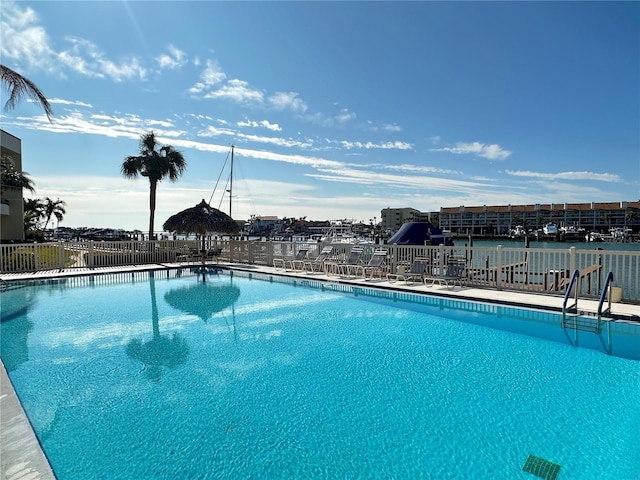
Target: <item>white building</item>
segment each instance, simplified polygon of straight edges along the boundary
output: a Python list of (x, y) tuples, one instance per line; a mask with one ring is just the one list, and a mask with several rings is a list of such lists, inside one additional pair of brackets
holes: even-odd
[[(0, 241), (24, 241), (24, 205), (22, 188), (8, 187), (3, 186), (0, 204)], [(16, 171), (22, 172), (21, 140), (5, 131), (0, 129), (0, 155), (9, 157), (13, 161)]]

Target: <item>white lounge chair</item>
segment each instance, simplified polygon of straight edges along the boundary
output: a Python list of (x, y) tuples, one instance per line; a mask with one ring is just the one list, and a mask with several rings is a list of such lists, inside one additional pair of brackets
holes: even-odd
[(376, 275), (380, 278), (382, 278), (386, 270), (385, 262), (388, 254), (387, 250), (378, 250), (374, 251), (370, 260), (366, 265), (359, 265), (354, 268), (354, 276), (362, 276), (364, 280), (373, 279)]
[(290, 269), (293, 270), (302, 270), (301, 266), (306, 257), (309, 250), (308, 248), (302, 248), (297, 251), (296, 256), (281, 257), (273, 259), (273, 264), (274, 268), (281, 268), (286, 271)]
[(360, 246), (353, 246), (351, 249), (346, 259), (342, 261), (325, 261), (324, 268), (327, 275), (331, 273), (338, 275), (345, 275), (349, 276), (350, 274), (360, 263), (361, 258), (364, 252), (364, 248)]
[(394, 274), (387, 274), (387, 279), (390, 281), (397, 281), (404, 280), (406, 284), (413, 283), (417, 281), (423, 282), (427, 269), (430, 263), (429, 258), (416, 257), (413, 261), (409, 269), (405, 271), (400, 271)]
[(333, 247), (329, 246), (323, 248), (319, 255), (313, 260), (305, 260), (303, 263), (303, 270), (311, 273), (316, 272), (322, 272), (324, 269), (324, 262), (329, 259), (333, 252)]
[(442, 274), (434, 274), (425, 276), (423, 280), (426, 285), (429, 280), (432, 283), (428, 286), (432, 286), (437, 283), (453, 289), (457, 283), (462, 288), (462, 280), (466, 277), (467, 267), (465, 258), (457, 257), (450, 257), (447, 261), (447, 263)]

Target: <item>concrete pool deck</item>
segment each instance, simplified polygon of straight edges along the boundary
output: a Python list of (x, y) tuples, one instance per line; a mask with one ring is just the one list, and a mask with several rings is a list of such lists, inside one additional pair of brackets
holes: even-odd
[[(55, 480), (55, 476), (15, 392), (0, 358), (0, 462), (0, 480)], [(287, 271), (259, 265), (229, 264), (222, 263), (217, 266), (251, 272), (302, 278), (339, 283), (446, 297), (470, 301), (476, 301), (541, 309), (558, 312), (562, 312), (563, 296), (498, 290), (490, 288), (461, 287), (449, 288), (438, 285), (428, 287), (421, 283), (407, 284), (402, 281), (390, 282), (385, 279), (365, 281), (361, 278), (350, 278), (320, 273), (307, 273)], [(63, 277), (182, 268), (189, 268), (191, 265), (167, 263), (163, 264), (97, 268), (93, 269), (72, 269), (0, 275), (0, 279), (7, 282), (17, 281), (51, 279)], [(610, 312), (620, 321), (640, 322), (640, 306), (626, 303), (612, 303)], [(589, 299), (579, 299), (578, 311), (592, 314), (597, 311), (598, 301)]]

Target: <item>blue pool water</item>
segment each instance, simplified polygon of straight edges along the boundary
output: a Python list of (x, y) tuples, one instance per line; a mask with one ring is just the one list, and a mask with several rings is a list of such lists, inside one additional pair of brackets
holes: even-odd
[[(521, 469), (530, 453), (561, 465), (560, 479), (638, 479), (640, 472), (640, 372), (638, 328), (602, 335), (588, 348), (575, 348), (575, 343), (589, 344), (587, 337), (575, 338), (558, 328), (559, 319), (552, 313), (460, 302), (296, 280), (295, 286), (277, 277), (220, 273), (203, 278), (169, 271), (146, 274), (89, 277), (13, 289), (2, 293), (1, 358), (59, 480), (84, 479), (344, 478), (537, 479)], [(487, 327), (491, 325), (518, 331), (547, 331), (554, 341)], [(630, 359), (609, 355), (619, 347)]]

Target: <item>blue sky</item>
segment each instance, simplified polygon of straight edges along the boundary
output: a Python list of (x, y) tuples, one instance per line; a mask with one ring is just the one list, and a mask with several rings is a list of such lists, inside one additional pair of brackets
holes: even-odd
[(23, 167), (35, 182), (37, 197), (59, 198), (67, 202), (66, 226), (92, 226), (147, 230), (148, 218), (148, 181), (124, 179), (119, 172), (124, 157), (137, 153), (140, 134), (153, 129), (162, 141), (182, 151), (189, 166), (179, 181), (159, 184), (156, 229), (171, 215), (204, 199), (227, 212), (229, 201), (221, 195), (229, 171), (222, 168), (232, 144), (236, 145), (232, 214), (237, 220), (257, 215), (318, 219), (379, 220), (381, 208), (412, 207), (426, 212), (459, 205), (628, 201), (640, 199), (640, 2), (349, 2), (1, 1), (1, 62), (33, 80), (51, 101), (56, 118), (49, 124), (40, 108), (24, 100), (15, 110), (1, 112), (2, 128), (23, 140)]

